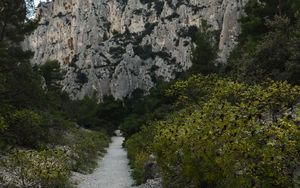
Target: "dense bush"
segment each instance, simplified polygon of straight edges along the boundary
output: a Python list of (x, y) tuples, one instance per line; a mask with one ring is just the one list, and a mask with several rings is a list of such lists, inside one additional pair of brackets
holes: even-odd
[(112, 97), (105, 96), (100, 104), (97, 98), (94, 96), (92, 97), (86, 97), (82, 100), (63, 102), (62, 108), (66, 115), (68, 117), (83, 127), (88, 128), (94, 130), (102, 131), (110, 135), (116, 130), (123, 120), (125, 114), (125, 110), (123, 104), (120, 100), (116, 100)]
[(298, 78), (299, 68), (299, 61), (295, 56), (297, 56), (298, 46), (300, 40), (299, 33), (299, 23), (295, 24), (291, 24), (291, 20), (286, 17), (274, 17), (274, 20), (266, 22), (266, 27), (270, 29), (268, 33), (262, 36), (260, 41), (250, 49), (249, 44), (246, 44), (238, 50), (239, 56), (232, 56), (229, 63), (229, 67), (231, 67), (233, 77), (239, 80), (252, 83), (255, 82), (257, 83), (268, 78), (276, 80), (287, 80), (292, 83), (296, 84), (300, 83)]
[(158, 81), (156, 86), (150, 90), (150, 94), (145, 97), (143, 91), (138, 89), (133, 92), (131, 96), (124, 99), (124, 103), (125, 113), (123, 121), (120, 125), (120, 128), (124, 134), (125, 137), (128, 138), (135, 133), (139, 132), (143, 125), (150, 121), (161, 119), (163, 119), (172, 111), (173, 111), (172, 107), (173, 99), (172, 97), (167, 97), (164, 93), (165, 90), (171, 86), (172, 82)]
[(81, 130), (79, 131), (77, 130), (73, 131), (73, 139), (71, 139), (69, 144), (71, 148), (72, 155), (71, 158), (74, 162), (73, 167), (72, 165), (72, 170), (84, 173), (91, 172), (97, 165), (98, 158), (105, 152), (104, 148), (108, 146), (108, 144), (109, 140), (107, 136), (100, 132), (91, 131), (87, 130)]
[(5, 169), (3, 173), (2, 171), (1, 177), (3, 177), (3, 182), (0, 181), (0, 185), (5, 186), (32, 187), (45, 187), (49, 188), (58, 187), (67, 187), (69, 184), (68, 179), (70, 175), (70, 165), (69, 163), (70, 159), (68, 155), (62, 150), (48, 150), (38, 151), (29, 150), (25, 151), (17, 151), (13, 152), (6, 157), (0, 161)]
[[(15, 71), (0, 76), (0, 94), (0, 100), (1, 104), (0, 111), (0, 146), (1, 154), (7, 160), (0, 165), (0, 173), (8, 173), (8, 178), (1, 180), (10, 186), (29, 187), (64, 187), (69, 186), (68, 180), (69, 175), (59, 173), (60, 167), (64, 168), (62, 173), (70, 173), (71, 170), (75, 171), (86, 172), (90, 171), (95, 165), (99, 155), (104, 149), (109, 141), (103, 133), (76, 128), (76, 122), (80, 126), (84, 126), (107, 132), (111, 132), (117, 126), (113, 124), (108, 125), (99, 121), (103, 118), (98, 116), (97, 112), (101, 110), (100, 106), (96, 100), (87, 98), (80, 101), (72, 101), (65, 93), (61, 92), (61, 87), (58, 82), (62, 79), (59, 63), (56, 61), (50, 61), (39, 67), (31, 67), (27, 61), (24, 65), (11, 69)], [(65, 148), (68, 153), (68, 164), (66, 162), (63, 157), (58, 156), (55, 148), (59, 147)], [(12, 148), (24, 149), (18, 152), (8, 155)], [(45, 164), (47, 166), (39, 166), (34, 164), (37, 163)], [(67, 170), (63, 165), (68, 165)], [(48, 171), (44, 173), (44, 168)], [(21, 80), (19, 85), (16, 83)]]
[(239, 38), (239, 43), (235, 49), (231, 54), (226, 68), (228, 73), (234, 78), (242, 82), (254, 83), (258, 83), (268, 78), (276, 80), (286, 80), (294, 84), (299, 84), (300, 82), (298, 77), (299, 69), (298, 48), (300, 39), (299, 36), (299, 16), (300, 4), (299, 0), (275, 1), (265, 0), (261, 1), (255, 0), (250, 0), (245, 7), (246, 16), (241, 19), (242, 32)]
[(266, 27), (266, 21), (271, 20), (276, 16), (285, 16), (289, 18), (293, 21), (297, 18), (297, 16), (300, 6), (299, 0), (284, 0), (286, 1), (278, 0), (259, 0), (261, 1), (255, 0), (250, 0), (246, 5), (244, 9), (247, 14), (241, 19), (242, 31), (240, 38), (242, 44), (248, 40), (258, 41), (261, 36), (269, 31), (269, 27)]
[[(293, 183), (293, 173), (299, 162), (299, 116), (295, 107), (300, 98), (300, 87), (292, 86), (284, 82), (268, 82), (262, 86), (256, 85), (252, 86), (225, 79), (217, 79), (212, 86), (211, 77), (194, 76), (186, 81), (181, 81), (173, 86), (175, 92), (167, 91), (179, 97), (178, 100), (185, 99), (189, 97), (185, 91), (188, 85), (198, 85), (205, 84), (205, 79), (210, 86), (211, 92), (199, 96), (197, 100), (203, 102), (199, 106), (187, 107), (171, 116), (165, 121), (157, 121), (152, 127), (154, 139), (144, 136), (149, 134), (149, 130), (145, 130), (135, 135), (127, 141), (127, 147), (131, 158), (138, 157), (142, 152), (155, 153), (166, 187), (254, 187), (291, 187)], [(132, 146), (139, 148), (139, 151), (133, 151)], [(186, 102), (187, 106), (195, 102)], [(148, 148), (153, 148), (149, 152)]]
[(41, 116), (36, 113), (30, 110), (24, 109), (25, 110), (20, 110), (13, 112), (10, 114), (8, 114), (6, 119), (8, 126), (5, 131), (4, 135), (8, 140), (10, 144), (16, 144), (22, 146), (30, 147), (34, 147), (38, 146), (39, 143), (45, 132), (44, 131), (43, 127), (41, 127)]
[[(216, 66), (217, 52), (212, 33), (204, 27), (194, 36), (194, 46), (192, 56), (193, 65), (189, 71), (180, 75), (183, 80), (177, 82), (172, 86), (164, 89), (166, 96), (159, 98), (172, 99), (168, 105), (169, 113), (162, 118), (156, 118), (160, 121), (151, 118), (147, 119), (153, 122), (144, 129), (140, 128), (144, 121), (136, 121), (136, 117), (129, 118), (128, 124), (124, 127), (126, 131), (131, 130), (130, 134), (139, 131), (127, 140), (126, 145), (133, 169), (133, 175), (139, 184), (145, 179), (145, 170), (144, 166), (151, 154), (155, 154), (166, 187), (293, 187), (295, 183), (294, 178), (295, 169), (299, 166), (299, 106), (299, 86), (293, 86), (289, 84), (299, 84), (299, 8), (300, 4), (299, 0), (276, 1), (270, 0), (250, 0), (245, 7), (246, 14), (241, 20), (242, 32), (239, 38), (239, 44), (230, 56), (228, 65), (220, 67)], [(224, 77), (229, 75), (231, 79), (221, 78), (210, 73), (222, 73)], [(190, 73), (202, 73), (209, 76), (191, 76)], [(146, 115), (152, 117), (152, 111)]]
[[(30, 34), (39, 21), (28, 19), (27, 15), (34, 9), (33, 0), (5, 0), (0, 2), (0, 105), (0, 156), (1, 160), (0, 169), (0, 187), (67, 187), (70, 170), (85, 172), (91, 169), (109, 141), (103, 133), (78, 128), (79, 126), (92, 128), (110, 133), (117, 127), (117, 117), (113, 117), (115, 109), (118, 109), (120, 102), (110, 101), (103, 107), (94, 98), (77, 101), (71, 100), (67, 94), (61, 91), (61, 81), (64, 77), (58, 61), (39, 62), (40, 66), (32, 66), (30, 62), (33, 52), (23, 50), (21, 43), (24, 39), (26, 34)], [(64, 148), (67, 154), (61, 150), (56, 148)], [(114, 118), (114, 121), (109, 121)]]
[(105, 152), (104, 148), (108, 146), (109, 140), (107, 136), (100, 132), (92, 131), (79, 128), (66, 127), (62, 130), (56, 129), (51, 129), (48, 134), (52, 138), (44, 139), (48, 141), (47, 147), (52, 149), (45, 149), (40, 151), (36, 150), (17, 150), (9, 154), (3, 156), (0, 164), (1, 168), (0, 172), (0, 176), (4, 178), (0, 184), (1, 185), (7, 185), (21, 187), (35, 187), (39, 186), (52, 188), (53, 187), (67, 187), (72, 185), (69, 181), (70, 170), (83, 173), (89, 173), (97, 164), (98, 158)]
[(145, 170), (145, 166), (148, 161), (149, 163), (149, 156), (151, 155), (152, 149), (152, 144), (155, 133), (152, 126), (148, 124), (148, 126), (142, 128), (140, 132), (131, 136), (127, 141), (126, 140), (125, 146), (128, 152), (128, 158), (130, 159), (131, 165), (133, 169), (132, 175), (134, 179), (135, 179), (137, 184), (141, 184), (142, 183), (146, 180), (145, 177), (146, 172)]

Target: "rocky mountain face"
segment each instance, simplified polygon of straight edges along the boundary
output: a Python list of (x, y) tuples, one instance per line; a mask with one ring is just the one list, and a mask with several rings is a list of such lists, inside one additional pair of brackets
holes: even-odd
[(49, 60), (59, 60), (64, 71), (63, 90), (67, 91), (72, 98), (79, 98), (96, 93), (99, 99), (106, 95), (112, 95), (116, 98), (121, 99), (128, 95), (137, 88), (147, 91), (154, 85), (157, 79), (169, 80), (175, 77), (176, 72), (187, 70), (191, 65), (190, 55), (192, 46), (191, 37), (201, 25), (202, 20), (206, 20), (216, 34), (219, 44), (219, 60), (224, 62), (233, 48), (240, 30), (238, 20), (242, 13), (242, 8), (248, 0), (53, 0), (52, 2), (42, 3), (37, 10), (37, 15), (41, 18), (39, 26), (36, 30), (25, 42), (25, 47), (36, 51), (33, 60), (33, 64), (41, 64)]

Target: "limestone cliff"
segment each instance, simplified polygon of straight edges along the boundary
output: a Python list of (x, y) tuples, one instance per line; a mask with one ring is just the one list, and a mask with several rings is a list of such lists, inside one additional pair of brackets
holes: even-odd
[(219, 37), (220, 61), (225, 61), (235, 44), (240, 30), (238, 20), (242, 12), (242, 8), (247, 0), (53, 0), (53, 2), (42, 3), (37, 10), (37, 14), (41, 19), (39, 27), (27, 40), (25, 46), (35, 51), (33, 63), (41, 64), (49, 60), (59, 60), (65, 73), (65, 77), (62, 83), (64, 89), (74, 98), (79, 98), (96, 93), (100, 99), (105, 95), (112, 95), (116, 98), (122, 98), (128, 95), (137, 88), (147, 91), (154, 85), (156, 79), (161, 78), (168, 80), (173, 79), (176, 73), (187, 69), (191, 66), (190, 56), (191, 50), (191, 36), (205, 19)]

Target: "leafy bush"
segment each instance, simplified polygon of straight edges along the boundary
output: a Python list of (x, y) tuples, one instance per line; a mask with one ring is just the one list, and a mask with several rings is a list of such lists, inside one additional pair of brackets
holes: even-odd
[(98, 99), (94, 96), (90, 98), (88, 96), (81, 100), (67, 102), (62, 108), (66, 114), (66, 116), (72, 118), (72, 120), (79, 124), (80, 126), (94, 130), (106, 132), (107, 134), (112, 135), (114, 130), (116, 130), (123, 119), (124, 113), (125, 115), (125, 110), (121, 101), (116, 100), (112, 97), (104, 96), (102, 103), (99, 103)]
[(174, 109), (172, 109), (173, 98), (165, 96), (165, 90), (170, 87), (172, 82), (159, 81), (155, 87), (150, 90), (150, 95), (144, 96), (144, 92), (142, 90), (138, 89), (133, 92), (131, 97), (127, 97), (124, 101), (126, 111), (122, 123), (120, 124), (120, 128), (124, 134), (125, 137), (127, 138), (141, 130), (142, 126), (148, 122), (159, 119), (163, 119)]
[(133, 166), (139, 180), (143, 179), (142, 160), (144, 154), (155, 153), (166, 187), (278, 187), (291, 187), (294, 183), (294, 170), (299, 164), (300, 131), (299, 126), (300, 119), (296, 106), (300, 99), (300, 87), (290, 85), (286, 82), (278, 82), (270, 81), (260, 85), (249, 85), (232, 81), (228, 79), (221, 79), (215, 76), (198, 76), (191, 76), (188, 80), (175, 83), (167, 92), (168, 95), (177, 99), (183, 108), (169, 116), (167, 120), (155, 122), (150, 126), (128, 139), (126, 144), (129, 156), (133, 162)]
[(146, 171), (145, 167), (147, 163), (148, 161), (149, 163), (149, 154), (142, 151), (139, 152), (135, 154), (137, 155), (135, 156), (133, 166), (132, 164), (133, 170), (132, 175), (134, 179), (135, 179), (137, 184), (140, 184), (145, 182), (145, 177)]
[(1, 162), (5, 168), (3, 175), (5, 184), (3, 185), (13, 185), (19, 187), (38, 187), (40, 186), (48, 188), (59, 187), (67, 187), (69, 184), (68, 179), (70, 175), (70, 169), (69, 158), (66, 153), (62, 150), (44, 150), (42, 151), (19, 151), (13, 152), (3, 159)]
[(30, 147), (37, 147), (44, 133), (43, 127), (41, 127), (41, 116), (36, 113), (30, 110), (24, 109), (25, 110), (20, 110), (13, 112), (10, 114), (8, 114), (6, 119), (8, 126), (4, 133), (5, 136), (9, 143), (10, 142), (14, 142), (19, 145), (21, 146)]
[(300, 24), (291, 24), (291, 20), (286, 17), (281, 17), (275, 16), (273, 20), (267, 22), (266, 26), (270, 31), (266, 34), (260, 37), (260, 41), (253, 45), (249, 43), (238, 49), (237, 56), (232, 55), (228, 66), (231, 67), (233, 76), (238, 80), (253, 83), (258, 83), (268, 78), (276, 80), (287, 80), (291, 83), (297, 84), (300, 83), (298, 76), (299, 68), (299, 61), (295, 59), (298, 49), (297, 44), (299, 44), (300, 38), (298, 33), (300, 26)]
[(299, 15), (300, 5), (299, 0), (273, 1), (267, 0), (258, 1), (257, 0), (249, 0), (245, 8), (246, 15), (241, 20), (241, 24), (242, 32), (239, 38), (239, 42), (237, 46), (231, 54), (225, 69), (233, 78), (243, 82), (252, 83), (259, 83), (269, 78), (276, 80), (286, 80), (294, 84), (300, 84), (299, 73), (300, 72), (298, 56), (299, 46), (299, 26), (300, 28)]
[(154, 143), (154, 149), (167, 186), (178, 187), (189, 185), (199, 187), (205, 186), (214, 187), (290, 187), (293, 183), (293, 171), (299, 163), (298, 154), (300, 129), (299, 128), (299, 116), (294, 117), (292, 109), (300, 98), (300, 87), (294, 87), (284, 82), (271, 82), (264, 87), (260, 86), (251, 86), (221, 79), (216, 84), (204, 105), (195, 109), (188, 108), (168, 119), (157, 123), (157, 131)]
[(145, 181), (145, 166), (148, 161), (149, 163), (149, 157), (152, 151), (151, 147), (153, 140), (154, 136), (154, 132), (150, 126), (149, 124), (147, 127), (143, 127), (141, 132), (138, 133), (133, 135), (126, 141), (125, 146), (128, 152), (128, 158), (129, 158), (131, 162), (131, 166), (133, 170), (132, 175), (138, 185)]
[[(46, 144), (44, 147), (51, 148), (57, 148), (55, 149), (46, 149), (41, 151), (31, 150), (20, 150), (13, 152), (1, 160), (0, 165), (0, 176), (3, 177), (2, 184), (7, 185), (21, 187), (36, 187), (41, 186), (46, 188), (59, 187), (68, 187), (72, 184), (68, 181), (71, 170), (83, 173), (89, 173), (97, 165), (97, 161), (100, 155), (104, 153), (109, 141), (108, 137), (103, 133), (79, 128), (69, 127), (68, 128), (64, 127), (64, 130), (54, 129), (52, 127), (48, 134), (49, 137), (53, 136), (53, 139), (45, 138)], [(1, 187), (1, 179), (0, 181), (0, 185)]]
[[(98, 101), (94, 100), (78, 101), (72, 101), (67, 94), (61, 91), (62, 88), (60, 83), (63, 78), (63, 73), (60, 69), (60, 62), (54, 61), (41, 62), (43, 65), (31, 67), (30, 60), (34, 53), (29, 51), (23, 51), (21, 43), (24, 39), (25, 35), (33, 31), (34, 26), (38, 26), (38, 20), (31, 20), (25, 15), (34, 9), (33, 0), (25, 0), (15, 1), (5, 0), (0, 2), (0, 25), (4, 25), (0, 33), (0, 142), (0, 157), (5, 156), (0, 165), (0, 187), (47, 187), (51, 188), (60, 187), (67, 187), (69, 174), (71, 169), (79, 170), (88, 169), (94, 164), (98, 155), (98, 151), (103, 151), (108, 142), (107, 137), (103, 134), (95, 132), (88, 132), (81, 129), (75, 129), (75, 122), (80, 124), (80, 126), (94, 127), (100, 125), (97, 129), (109, 132), (117, 126), (114, 123), (110, 124), (100, 124), (101, 120), (98, 116), (97, 112), (104, 112), (99, 107)], [(86, 81), (84, 74), (79, 76), (82, 83)], [(60, 150), (55, 148), (66, 148), (69, 153), (67, 154)], [(12, 148), (22, 149), (22, 151), (11, 152)], [(73, 140), (68, 138), (68, 134), (77, 138)], [(28, 9), (30, 5), (32, 9)]]
[[(76, 172), (87, 173), (91, 171), (95, 166), (96, 168), (98, 158), (105, 152), (105, 148), (108, 146), (109, 140), (108, 136), (102, 132), (96, 131), (92, 131), (87, 129), (79, 128), (75, 128), (73, 123), (67, 122), (56, 122), (58, 123), (56, 127), (52, 125), (53, 126), (49, 131), (45, 139), (46, 143), (45, 147), (55, 148), (59, 147), (60, 148), (64, 148), (70, 156), (71, 169)], [(50, 119), (55, 120), (53, 117)]]
[(100, 132), (91, 131), (87, 130), (82, 130), (73, 132), (73, 137), (74, 139), (70, 141), (69, 145), (71, 146), (71, 150), (72, 154), (71, 158), (74, 162), (72, 166), (72, 170), (83, 173), (90, 172), (97, 165), (97, 161), (99, 156), (104, 153), (105, 149), (108, 145), (109, 140), (107, 136)]

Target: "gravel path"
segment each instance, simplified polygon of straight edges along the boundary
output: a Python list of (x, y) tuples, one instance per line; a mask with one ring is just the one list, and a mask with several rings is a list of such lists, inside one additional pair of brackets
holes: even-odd
[(115, 136), (117, 137), (112, 137), (112, 142), (107, 150), (107, 152), (104, 157), (99, 163), (98, 168), (91, 174), (80, 177), (80, 184), (77, 186), (80, 188), (131, 188), (132, 184), (134, 183), (130, 175), (130, 169), (128, 165), (127, 153), (122, 147), (122, 145), (124, 138), (120, 136)]

